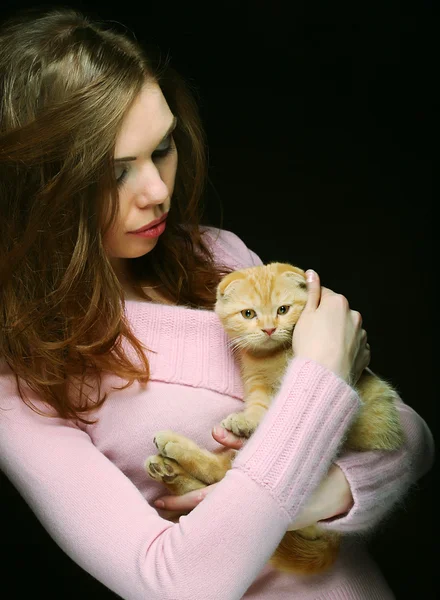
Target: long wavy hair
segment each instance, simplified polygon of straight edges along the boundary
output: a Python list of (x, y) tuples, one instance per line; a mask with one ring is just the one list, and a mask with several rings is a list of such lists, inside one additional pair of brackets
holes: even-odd
[[(178, 117), (178, 125), (173, 135), (179, 156), (174, 193), (166, 230), (151, 253), (127, 261), (129, 281), (139, 295), (149, 299), (141, 284), (154, 284), (172, 302), (192, 307), (213, 308), (216, 286), (228, 267), (216, 264), (200, 227), (200, 204), (207, 177), (206, 145), (193, 88), (168, 64), (108, 23), (93, 20), (74, 10), (64, 8), (37, 13), (29, 11), (7, 21), (0, 29), (0, 353), (14, 373), (21, 399), (36, 412), (43, 415), (23, 394), (20, 379), (62, 418), (95, 424), (84, 414), (101, 406), (108, 396), (101, 397), (101, 375), (104, 370), (128, 381), (123, 390), (136, 380), (146, 385), (150, 373), (144, 345), (133, 335), (124, 313), (124, 292), (103, 247), (103, 238), (118, 216), (118, 191), (112, 162), (116, 138), (125, 115), (147, 81), (159, 84), (172, 112)], [(130, 361), (121, 344), (124, 337), (131, 345), (142, 363), (138, 367)], [(86, 377), (91, 376), (99, 393), (95, 402), (83, 390)]]

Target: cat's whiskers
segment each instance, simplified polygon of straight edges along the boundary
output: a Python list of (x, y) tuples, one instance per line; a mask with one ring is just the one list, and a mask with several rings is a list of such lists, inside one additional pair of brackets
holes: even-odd
[(244, 336), (238, 336), (233, 340), (235, 353), (241, 350), (244, 351), (251, 349), (251, 350), (257, 348), (261, 346), (261, 344), (255, 342), (255, 338), (259, 338), (259, 334), (247, 334)]
[(231, 350), (233, 355), (239, 354), (239, 352), (241, 348), (241, 346), (239, 342), (237, 342), (233, 345), (231, 345)]
[(237, 345), (237, 347), (238, 349), (245, 350), (253, 346), (252, 345), (251, 343), (250, 343), (248, 338), (242, 338), (240, 341), (239, 345)]
[(242, 337), (241, 335), (236, 335), (238, 336), (230, 337), (227, 342), (228, 344), (228, 345), (232, 346), (235, 345), (241, 341)]
[(234, 354), (236, 354), (241, 350), (246, 348), (247, 347), (246, 338), (243, 338), (243, 336), (239, 335), (229, 339), (228, 344)]
[(291, 329), (283, 329), (278, 332), (277, 340), (278, 339), (283, 343), (292, 339), (293, 332), (293, 328)]

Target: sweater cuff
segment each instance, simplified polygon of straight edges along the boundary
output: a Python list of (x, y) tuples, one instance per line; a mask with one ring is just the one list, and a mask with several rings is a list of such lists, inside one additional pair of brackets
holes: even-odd
[(293, 358), (287, 370), (283, 382), (269, 409), (253, 435), (238, 453), (232, 466), (242, 470), (272, 493), (292, 521), (328, 470), (346, 436), (347, 431), (357, 415), (361, 402), (356, 392), (334, 373), (312, 360)]
[(399, 401), (398, 408), (406, 442), (398, 451), (346, 451), (334, 461), (344, 473), (350, 487), (354, 502), (353, 506), (346, 514), (319, 522), (321, 528), (346, 533), (363, 533), (373, 528), (389, 514), (394, 507), (403, 503), (407, 492), (418, 479), (432, 467), (434, 453), (432, 436), (425, 422), (413, 409)]

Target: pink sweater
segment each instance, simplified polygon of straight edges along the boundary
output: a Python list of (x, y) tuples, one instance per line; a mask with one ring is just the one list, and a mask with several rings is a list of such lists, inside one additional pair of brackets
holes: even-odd
[[(221, 325), (213, 312), (127, 300), (126, 311), (135, 333), (150, 349), (151, 380), (144, 391), (137, 383), (123, 391), (111, 391), (93, 426), (80, 426), (59, 418), (49, 419), (35, 414), (19, 399), (12, 373), (2, 361), (0, 373), (0, 409), (0, 438), (0, 466), (57, 544), (86, 571), (126, 600), (288, 600), (388, 600), (394, 596), (366, 551), (359, 534), (372, 529), (402, 498), (412, 484), (431, 467), (433, 452), (432, 435), (422, 418), (402, 402), (399, 409), (407, 440), (405, 447), (397, 452), (338, 453), (340, 441), (358, 412), (360, 401), (356, 393), (331, 372), (311, 360), (293, 359), (280, 389), (260, 427), (237, 456), (232, 469), (203, 502), (176, 524), (163, 518), (152, 502), (168, 490), (148, 477), (142, 468), (146, 457), (157, 452), (152, 440), (156, 431), (168, 428), (184, 434), (210, 450), (220, 447), (211, 436), (211, 428), (231, 412), (242, 409), (242, 384)], [(311, 577), (300, 577), (277, 572), (267, 563), (286, 530), (334, 461), (346, 474), (355, 502), (348, 514), (325, 523), (326, 528), (347, 533), (338, 561), (328, 573)], [(236, 268), (262, 263), (233, 233), (222, 231), (217, 241), (212, 230), (208, 230), (217, 258)], [(103, 380), (103, 391), (126, 383), (108, 373)], [(41, 409), (44, 405), (29, 391), (31, 400)]]

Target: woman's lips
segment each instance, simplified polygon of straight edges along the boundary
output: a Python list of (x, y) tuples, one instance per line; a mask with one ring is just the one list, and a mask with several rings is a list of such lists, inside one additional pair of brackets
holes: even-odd
[(133, 231), (128, 232), (130, 233), (137, 234), (154, 227), (161, 223), (167, 218), (168, 214), (168, 212), (167, 212), (159, 218), (154, 220), (138, 229)]
[(129, 232), (130, 234), (135, 235), (139, 237), (150, 238), (154, 238), (159, 236), (165, 231), (166, 225), (166, 219), (164, 219), (156, 225), (143, 230), (139, 232)]

